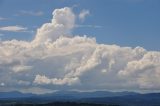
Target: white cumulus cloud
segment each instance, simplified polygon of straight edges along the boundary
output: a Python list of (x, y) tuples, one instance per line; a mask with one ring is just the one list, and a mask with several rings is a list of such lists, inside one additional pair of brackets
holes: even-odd
[(74, 27), (75, 23), (75, 16), (71, 9), (66, 7), (65, 8), (59, 9), (54, 10), (53, 14), (53, 18), (51, 22), (50, 23), (46, 23), (42, 25), (42, 27), (37, 30), (37, 32), (36, 36), (34, 40), (35, 43), (42, 43), (47, 40), (55, 41), (55, 40), (61, 36), (69, 36), (71, 33), (71, 29)]
[(49, 92), (57, 90), (77, 89), (78, 90), (100, 90), (104, 89), (109, 90), (142, 90), (146, 89), (151, 90), (159, 90), (160, 86), (160, 51), (148, 51), (141, 47), (132, 48), (130, 47), (121, 47), (117, 45), (98, 44), (95, 38), (91, 38), (86, 36), (72, 35), (72, 31), (75, 26), (75, 15), (70, 7), (64, 7), (66, 8), (58, 9), (54, 10), (53, 15), (52, 22), (44, 24), (38, 29), (34, 39), (30, 42), (26, 41), (13, 40), (7, 41), (0, 41), (0, 84), (4, 87), (0, 87), (0, 91), (11, 90), (15, 90), (31, 92), (35, 92), (35, 88), (45, 92)]

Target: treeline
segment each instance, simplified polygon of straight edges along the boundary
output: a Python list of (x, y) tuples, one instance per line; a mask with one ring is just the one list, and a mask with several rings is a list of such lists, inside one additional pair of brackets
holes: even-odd
[(82, 103), (68, 102), (54, 102), (52, 103), (47, 103), (41, 104), (27, 103), (20, 103), (22, 104), (18, 103), (8, 104), (3, 104), (3, 106), (120, 106), (118, 105), (113, 105), (99, 104), (86, 103)]

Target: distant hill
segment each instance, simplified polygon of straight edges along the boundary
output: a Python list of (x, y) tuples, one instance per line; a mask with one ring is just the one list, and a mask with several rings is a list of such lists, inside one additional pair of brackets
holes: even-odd
[(131, 95), (119, 96), (111, 97), (107, 97), (91, 98), (84, 98), (80, 100), (80, 102), (95, 103), (110, 104), (115, 104), (115, 105), (117, 104), (121, 106), (160, 106), (160, 93), (152, 93), (148, 94), (143, 94)]
[(52, 93), (46, 94), (42, 94), (38, 95), (29, 93), (22, 93), (15, 91), (11, 92), (0, 92), (0, 99), (4, 99), (17, 98), (26, 98), (30, 97), (35, 98), (63, 98), (61, 99), (70, 97), (71, 99), (76, 98), (74, 99), (86, 98), (101, 97), (112, 97), (119, 96), (132, 95), (136, 95), (139, 93), (131, 92), (116, 92), (102, 91), (86, 92), (70, 91), (59, 91)]
[(27, 97), (36, 96), (35, 94), (27, 93), (22, 93), (17, 91), (14, 91), (10, 92), (0, 92), (0, 99), (5, 99), (18, 98), (23, 98)]
[(54, 93), (51, 95), (56, 96), (69, 96), (81, 98), (97, 97), (109, 97), (118, 96), (131, 95), (135, 95), (139, 93), (124, 91), (126, 92), (116, 92), (102, 91), (98, 91), (88, 92), (84, 92), (70, 91), (58, 91)]
[(86, 92), (68, 91), (58, 91), (53, 93), (40, 95), (32, 94), (28, 93), (26, 94), (18, 92), (2, 92), (0, 93), (0, 106), (4, 106), (1, 104), (8, 103), (20, 103), (18, 104), (24, 103), (29, 104), (27, 103), (36, 104), (38, 103), (43, 104), (57, 102), (69, 102), (84, 103), (105, 104), (109, 104), (123, 106), (160, 106), (160, 93), (153, 93), (143, 94), (132, 92), (112, 92), (104, 91)]

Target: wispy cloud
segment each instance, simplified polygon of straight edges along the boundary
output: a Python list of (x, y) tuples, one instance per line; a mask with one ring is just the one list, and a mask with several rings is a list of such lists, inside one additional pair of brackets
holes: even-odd
[(143, 2), (145, 0), (126, 0), (124, 1), (131, 2)]
[(10, 26), (0, 27), (0, 31), (4, 31), (13, 32), (27, 32), (27, 28), (22, 26), (17, 25), (15, 26)]
[(5, 35), (1, 33), (0, 32), (0, 37)]
[(123, 2), (134, 3), (138, 3), (146, 1), (144, 0), (113, 0), (116, 2)]
[(2, 87), (6, 85), (2, 82), (3, 83), (0, 83), (1, 88)]
[(2, 17), (0, 17), (0, 21), (8, 20), (8, 18)]
[(75, 27), (80, 28), (102, 28), (102, 26), (98, 25), (75, 25)]
[(85, 10), (85, 9), (81, 11), (79, 15), (79, 19), (82, 21), (84, 21), (86, 17), (86, 16), (90, 14), (90, 11), (89, 10)]
[(16, 15), (18, 16), (23, 15), (36, 16), (42, 16), (44, 13), (41, 11), (30, 11), (22, 10), (17, 14)]

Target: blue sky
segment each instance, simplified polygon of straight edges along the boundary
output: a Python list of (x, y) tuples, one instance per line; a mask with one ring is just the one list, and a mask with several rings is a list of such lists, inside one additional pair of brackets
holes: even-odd
[[(33, 39), (37, 28), (41, 26), (44, 22), (49, 22), (52, 16), (51, 14), (54, 9), (59, 8), (66, 7), (64, 6), (70, 7), (74, 7), (74, 11), (77, 15), (82, 9), (86, 9), (90, 11), (90, 13), (87, 17), (84, 22), (78, 21), (75, 22), (79, 25), (90, 25), (101, 26), (97, 28), (89, 27), (79, 27), (74, 29), (73, 33), (80, 35), (87, 35), (95, 37), (98, 43), (113, 44), (117, 44), (123, 46), (130, 46), (132, 47), (141, 46), (149, 50), (160, 50), (159, 43), (160, 35), (160, 1), (158, 0), (93, 0), (36, 0), (0, 0), (0, 18), (8, 18), (5, 20), (0, 20), (0, 27), (9, 26), (16, 26), (14, 25), (22, 26), (28, 28), (29, 32), (14, 32), (0, 31), (2, 40), (14, 39), (29, 40)], [(38, 12), (42, 14), (32, 15), (38, 13)]]

